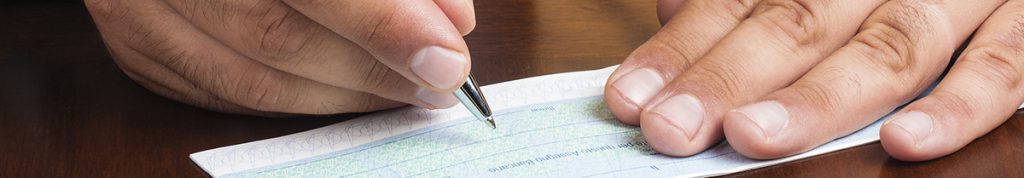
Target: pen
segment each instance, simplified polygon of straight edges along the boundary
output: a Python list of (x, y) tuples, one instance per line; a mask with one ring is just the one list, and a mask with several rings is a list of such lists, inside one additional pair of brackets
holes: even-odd
[(490, 127), (496, 130), (496, 126), (492, 116), (491, 110), (479, 88), (471, 74), (467, 78), (466, 82), (462, 85), (460, 89), (454, 92), (455, 95), (459, 100), (478, 120), (483, 121)]

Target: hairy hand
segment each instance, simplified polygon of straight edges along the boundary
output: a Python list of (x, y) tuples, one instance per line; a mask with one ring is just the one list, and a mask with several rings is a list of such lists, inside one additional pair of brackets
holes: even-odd
[(125, 73), (145, 87), (169, 98), (219, 111), (253, 114), (326, 114), (369, 111), (395, 107), (406, 103), (429, 108), (451, 107), (458, 102), (451, 94), (464, 81), (470, 69), (468, 50), (461, 36), (470, 32), (475, 26), (472, 0), (405, 1), (401, 0), (171, 0), (86, 0), (87, 5), (112, 55)]
[[(881, 143), (894, 158), (911, 161), (932, 159), (952, 153), (1004, 122), (1024, 99), (1021, 86), (1024, 65), (1024, 0), (941, 1), (931, 0), (870, 0), (852, 1), (830, 0), (660, 0), (658, 14), (665, 25), (654, 37), (634, 51), (610, 78), (605, 94), (609, 107), (622, 122), (639, 125), (646, 139), (655, 150), (667, 155), (684, 156), (695, 154), (726, 138), (739, 153), (748, 157), (763, 159), (783, 157), (803, 152), (864, 127), (924, 92), (952, 64), (948, 74), (929, 96), (912, 102), (881, 127)], [(951, 57), (961, 44), (968, 44), (960, 57), (951, 63)]]

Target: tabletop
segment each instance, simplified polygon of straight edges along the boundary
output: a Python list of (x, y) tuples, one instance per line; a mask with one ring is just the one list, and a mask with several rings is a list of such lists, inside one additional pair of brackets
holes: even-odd
[[(0, 177), (202, 177), (209, 176), (188, 159), (188, 154), (208, 149), (269, 138), (321, 127), (361, 115), (357, 114), (299, 118), (267, 118), (219, 113), (176, 102), (154, 94), (129, 79), (114, 64), (81, 1), (60, 2), (26, 2), (0, 3)], [(465, 37), (473, 55), (473, 71), (486, 71), (474, 74), (479, 83), (488, 84), (545, 74), (601, 68), (619, 63), (634, 49), (659, 29), (655, 12), (656, 0), (476, 0), (478, 26), (473, 33)], [(739, 177), (1024, 177), (1024, 113), (1018, 112), (1006, 123), (952, 155), (928, 162), (902, 162), (889, 157), (877, 142), (811, 158), (731, 175)]]

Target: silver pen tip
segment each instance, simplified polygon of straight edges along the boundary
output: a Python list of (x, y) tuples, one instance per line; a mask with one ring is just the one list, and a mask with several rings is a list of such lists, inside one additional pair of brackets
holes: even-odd
[(487, 117), (486, 122), (492, 129), (496, 129), (496, 125), (492, 117)]

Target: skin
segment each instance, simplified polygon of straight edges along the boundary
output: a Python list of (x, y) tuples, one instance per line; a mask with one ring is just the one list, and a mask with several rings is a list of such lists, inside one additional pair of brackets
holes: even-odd
[[(613, 112), (624, 123), (639, 125), (647, 141), (658, 152), (673, 156), (688, 156), (700, 152), (725, 138), (740, 153), (750, 158), (769, 159), (798, 154), (864, 127), (900, 106), (909, 103), (881, 127), (881, 142), (886, 151), (895, 158), (910, 161), (930, 160), (952, 153), (1006, 121), (1024, 100), (1021, 83), (1024, 66), (1024, 0), (997, 1), (885, 0), (850, 1), (826, 0), (743, 0), (737, 1), (659, 0), (659, 14), (664, 26), (656, 35), (633, 52), (610, 78), (605, 93), (606, 101)], [(956, 49), (966, 43), (966, 48), (937, 87), (926, 97), (914, 100), (938, 79), (950, 61)]]
[[(945, 1), (941, 0), (875, 0), (853, 1), (823, 0), (659, 0), (658, 17), (665, 26), (647, 42), (636, 49), (609, 78), (605, 96), (609, 107), (622, 122), (639, 126), (648, 142), (655, 150), (670, 156), (691, 156), (726, 138), (739, 153), (751, 158), (770, 159), (801, 153), (863, 127), (904, 104), (909, 104), (883, 125), (880, 135), (884, 148), (895, 158), (912, 161), (928, 160), (950, 154), (1004, 122), (1024, 99), (1021, 83), (1024, 59), (1024, 0)], [(476, 24), (471, 0), (358, 0), (336, 1), (302, 0), (203, 1), (195, 0), (85, 0), (114, 59), (127, 75), (156, 94), (217, 111), (270, 116), (288, 116), (294, 114), (326, 114), (372, 111), (409, 104), (429, 108), (446, 108), (457, 104), (451, 94), (469, 73), (469, 53), (461, 36), (469, 33)], [(948, 66), (949, 72), (927, 98), (913, 100), (935, 82)], [(962, 44), (967, 46), (959, 58), (949, 59)]]
[(349, 0), (343, 1), (283, 0), (209, 1), (203, 0), (87, 0), (86, 4), (116, 62), (127, 75), (145, 87), (169, 98), (218, 111), (271, 116), (286, 116), (294, 114), (326, 114), (373, 111), (411, 104), (428, 108), (446, 108), (458, 103), (451, 93), (465, 80), (470, 68), (468, 50), (462, 37), (475, 27), (475, 19), (471, 0), (406, 1), (402, 0)]

